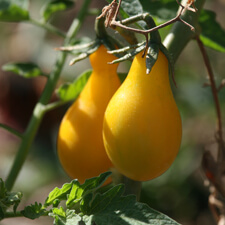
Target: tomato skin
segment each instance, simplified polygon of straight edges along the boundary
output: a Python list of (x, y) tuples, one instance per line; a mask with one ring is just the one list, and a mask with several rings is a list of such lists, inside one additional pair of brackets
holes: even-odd
[(107, 154), (115, 167), (119, 172), (131, 179), (139, 181), (147, 181), (159, 176), (163, 173), (170, 167), (177, 155), (181, 143), (182, 131), (182, 125), (181, 118), (172, 93), (169, 81), (168, 66), (168, 61), (165, 55), (160, 51), (157, 60), (150, 73), (146, 74), (145, 58), (142, 58), (142, 52), (135, 56), (127, 77), (110, 101), (105, 112), (103, 127), (103, 138), (105, 147)]
[(103, 116), (108, 103), (112, 96), (120, 85), (120, 81), (116, 72), (118, 66), (117, 64), (111, 65), (107, 63), (117, 58), (107, 53), (107, 50), (102, 44), (97, 51), (90, 56), (90, 61), (93, 68), (93, 71), (87, 83), (79, 96), (66, 112), (60, 125), (57, 142), (57, 149), (60, 162), (65, 171), (71, 178), (76, 179), (82, 184), (87, 179), (99, 175), (99, 174), (109, 170), (112, 166), (111, 162), (108, 158), (105, 151), (102, 138)]

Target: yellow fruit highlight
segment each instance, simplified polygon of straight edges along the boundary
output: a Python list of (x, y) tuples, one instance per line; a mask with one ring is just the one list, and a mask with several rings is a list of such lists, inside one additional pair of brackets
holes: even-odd
[(105, 147), (108, 155), (116, 169), (121, 173), (131, 179), (139, 181), (144, 181), (152, 179), (159, 176), (163, 173), (170, 167), (178, 153), (181, 141), (182, 131), (182, 127), (181, 118), (172, 93), (169, 81), (168, 66), (168, 61), (165, 55), (160, 50), (158, 58), (150, 73), (146, 75), (146, 70), (145, 57), (142, 59), (142, 52), (135, 56), (128, 75), (126, 79), (111, 99), (105, 113), (103, 128), (103, 138)]
[(102, 132), (104, 113), (108, 103), (112, 96), (121, 84), (116, 71), (117, 71), (118, 64), (111, 65), (107, 63), (117, 58), (112, 55), (107, 53), (107, 50), (102, 44), (96, 52), (90, 55), (90, 60), (93, 70), (93, 71), (87, 83), (79, 96), (65, 114), (60, 126), (59, 130), (57, 143), (58, 155), (61, 164), (65, 171), (71, 178), (76, 179), (82, 184), (87, 179), (99, 175), (99, 174), (109, 170), (112, 165), (106, 154), (103, 143)]

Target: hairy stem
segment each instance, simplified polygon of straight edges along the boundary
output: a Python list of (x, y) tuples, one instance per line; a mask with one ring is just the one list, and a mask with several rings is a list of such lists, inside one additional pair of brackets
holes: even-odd
[[(40, 98), (33, 111), (33, 113), (28, 125), (25, 131), (23, 139), (17, 153), (11, 169), (5, 183), (7, 188), (9, 191), (12, 189), (18, 175), (25, 161), (37, 132), (43, 117), (46, 111), (45, 107), (48, 103), (56, 86), (58, 80), (64, 65), (65, 64), (66, 54), (65, 52), (59, 52), (56, 62), (47, 82), (44, 90)], [(91, 0), (85, 0), (76, 19), (73, 22), (68, 32), (64, 41), (64, 45), (68, 45), (78, 32), (84, 19), (89, 7)]]

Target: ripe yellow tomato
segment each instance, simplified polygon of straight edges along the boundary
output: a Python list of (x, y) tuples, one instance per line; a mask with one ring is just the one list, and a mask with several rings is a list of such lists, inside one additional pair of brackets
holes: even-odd
[(57, 146), (59, 159), (62, 166), (68, 175), (73, 179), (77, 178), (80, 183), (82, 183), (87, 179), (98, 175), (110, 169), (112, 165), (106, 154), (103, 143), (102, 132), (104, 112), (110, 99), (120, 85), (120, 81), (117, 74), (117, 64), (112, 65), (107, 64), (116, 58), (112, 55), (107, 53), (107, 50), (102, 44), (96, 52), (90, 55), (90, 60), (93, 70), (93, 71), (86, 85), (79, 96), (65, 114), (60, 126), (58, 134)]
[(103, 133), (104, 144), (109, 157), (116, 169), (124, 175), (134, 180), (141, 181), (149, 180), (159, 176), (163, 173), (170, 167), (177, 155), (181, 143), (182, 129), (181, 117), (172, 93), (169, 80), (168, 61), (165, 55), (160, 51), (157, 60), (150, 73), (146, 75), (146, 69), (145, 58), (142, 57), (142, 52), (135, 56), (127, 77), (110, 101), (107, 107), (104, 118)]

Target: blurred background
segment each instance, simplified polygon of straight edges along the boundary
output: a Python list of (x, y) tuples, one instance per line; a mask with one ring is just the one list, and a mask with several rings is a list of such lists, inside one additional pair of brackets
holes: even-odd
[[(208, 208), (208, 198), (209, 192), (201, 166), (201, 158), (205, 147), (212, 149), (216, 147), (213, 142), (216, 125), (216, 117), (214, 105), (210, 88), (202, 86), (208, 80), (201, 54), (195, 41), (191, 41), (185, 48), (176, 64), (176, 80), (178, 88), (173, 87), (176, 100), (182, 116), (183, 126), (183, 136), (182, 145), (178, 156), (171, 168), (163, 175), (151, 181), (143, 183), (141, 201), (148, 203), (150, 207), (162, 212), (185, 225), (211, 225), (216, 224)], [(63, 171), (58, 161), (56, 150), (56, 141), (59, 124), (69, 104), (58, 108), (46, 114), (43, 121), (29, 155), (13, 189), (24, 192), (24, 198), (19, 208), (35, 202), (44, 202), (49, 192), (55, 187), (61, 187), (63, 183), (70, 182), (70, 178)], [(51, 71), (58, 53), (53, 49), (62, 45), (63, 39), (49, 33), (42, 29), (26, 23), (6, 23), (0, 22), (0, 41), (1, 45), (0, 56), (0, 66), (10, 62), (35, 62), (46, 74)], [(30, 79), (26, 79), (14, 74), (0, 70), (0, 122), (8, 125), (21, 132), (25, 130), (33, 109), (46, 83), (46, 77), (41, 77)], [(20, 142), (18, 138), (0, 128), (0, 177), (4, 180), (9, 172)], [(66, 32), (72, 21), (79, 11), (81, 1), (76, 1), (76, 5), (73, 9), (58, 13), (51, 19), (51, 23)], [(207, 49), (211, 61), (217, 85), (225, 78), (225, 59), (224, 54)], [(90, 67), (89, 60), (84, 60), (73, 66), (69, 66), (70, 55), (64, 69), (59, 84), (64, 82), (71, 81), (77, 76)], [(217, 14), (217, 20), (225, 30), (225, 0), (208, 0), (205, 5), (206, 9), (214, 10)], [(33, 221), (21, 218), (3, 220), (0, 224), (5, 225), (13, 224), (22, 225), (52, 224), (53, 218), (41, 218)], [(88, 16), (78, 37), (87, 36), (94, 39), (94, 16)], [(39, 19), (39, 12), (45, 1), (41, 0), (37, 1), (33, 0), (30, 3), (30, 11), (32, 18)], [(225, 119), (225, 87), (219, 93), (223, 119), (223, 126)], [(105, 0), (93, 0), (91, 6), (100, 9), (107, 4)], [(119, 70), (128, 71), (130, 63), (123, 63)], [(52, 96), (52, 102), (58, 97)], [(162, 29), (162, 33), (167, 31)]]

